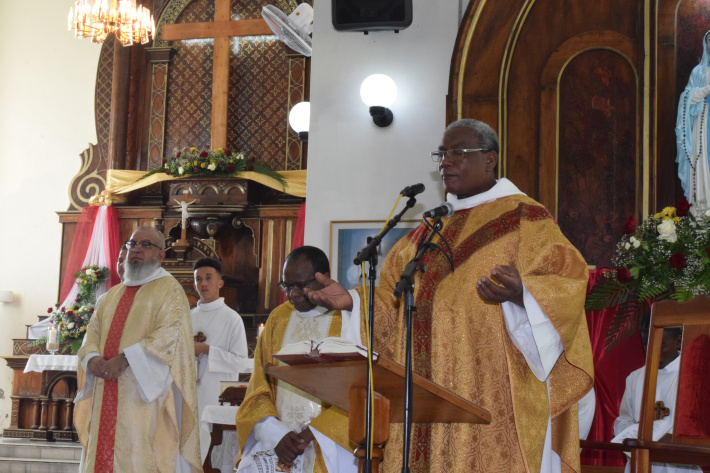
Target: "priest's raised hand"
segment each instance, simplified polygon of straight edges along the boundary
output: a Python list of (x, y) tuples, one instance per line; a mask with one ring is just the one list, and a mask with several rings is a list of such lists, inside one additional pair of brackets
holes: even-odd
[(315, 276), (318, 282), (324, 286), (321, 290), (314, 291), (308, 287), (304, 288), (304, 293), (313, 304), (333, 310), (352, 310), (353, 302), (351, 295), (345, 288), (336, 281), (325, 275), (316, 271)]

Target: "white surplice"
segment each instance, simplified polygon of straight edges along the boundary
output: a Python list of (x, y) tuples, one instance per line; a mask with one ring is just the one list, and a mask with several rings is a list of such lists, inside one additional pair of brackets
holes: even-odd
[[(645, 371), (645, 366), (631, 373), (626, 380), (626, 386), (619, 409), (619, 415), (614, 423), (614, 434), (618, 435), (633, 425), (637, 430), (640, 417)], [(662, 401), (666, 407), (670, 409), (670, 415), (662, 421), (673, 425), (676, 404), (680, 356), (658, 371), (656, 394), (656, 402)], [(652, 463), (652, 473), (681, 473), (702, 471), (698, 466), (664, 463)], [(630, 473), (630, 462), (627, 462), (625, 473)]]

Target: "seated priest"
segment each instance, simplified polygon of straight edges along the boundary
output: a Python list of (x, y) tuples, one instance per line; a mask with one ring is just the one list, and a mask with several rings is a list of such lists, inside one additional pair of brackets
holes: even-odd
[[(671, 327), (664, 330), (659, 363), (656, 391), (656, 402), (662, 402), (664, 407), (668, 409), (667, 415), (660, 419), (654, 421), (654, 440), (666, 433), (671, 431), (675, 414), (680, 363), (679, 351), (681, 347), (682, 337), (682, 327)], [(638, 434), (638, 428), (642, 403), (643, 388), (645, 373), (645, 365), (630, 374), (626, 379), (626, 387), (619, 408), (619, 415), (614, 423), (615, 441), (622, 442), (624, 438), (636, 438)], [(675, 473), (696, 472), (703, 471), (697, 466), (680, 464), (652, 463), (652, 473)], [(642, 321), (640, 328), (644, 349), (647, 348), (650, 321), (650, 317), (646, 317)], [(625, 472), (630, 472), (630, 462), (627, 462)]]
[[(412, 471), (447, 472), (543, 472), (580, 471), (578, 414), (577, 403), (593, 385), (592, 353), (584, 310), (587, 282), (587, 264), (574, 246), (567, 240), (548, 211), (505, 178), (496, 179), (499, 148), (498, 136), (490, 126), (477, 120), (462, 119), (447, 126), (437, 151), (431, 153), (445, 188), (451, 216), (442, 216), (442, 230), (433, 236), (434, 249), (426, 253), (417, 267), (426, 271), (414, 273), (413, 371), (491, 413), (491, 424), (413, 424), (409, 464)], [(405, 268), (433, 233), (429, 225), (422, 224), (393, 246), (384, 263), (375, 298), (374, 350), (404, 366), (405, 344), (404, 302), (392, 294)], [(332, 309), (360, 311), (360, 298), (323, 275), (316, 274), (318, 285), (305, 290), (310, 301)], [(400, 472), (402, 463), (403, 425), (393, 423), (380, 472)]]
[[(224, 284), (221, 263), (217, 260), (205, 257), (197, 260), (193, 266), (195, 287), (200, 297), (196, 308), (192, 309), (191, 314), (194, 339), (194, 353), (197, 358), (197, 381), (198, 415), (200, 419), (207, 405), (218, 405), (220, 393), (220, 381), (238, 381), (240, 372), (245, 371), (248, 354), (246, 334), (241, 316), (225, 304), (224, 299), (218, 295)], [(206, 431), (201, 431), (200, 442), (203, 462), (210, 444), (210, 437)], [(229, 464), (233, 468), (236, 458), (227, 458), (223, 456), (225, 464)]]
[(152, 227), (139, 226), (126, 244), (128, 250), (123, 283), (113, 287), (102, 301), (89, 323), (83, 347), (79, 351), (78, 385), (74, 421), (83, 448), (82, 471), (97, 472), (133, 473), (141, 471), (202, 472), (199, 449), (193, 337), (187, 297), (181, 285), (159, 265), (165, 256), (165, 241), (162, 233)]
[(262, 364), (276, 362), (271, 357), (285, 345), (307, 340), (317, 340), (332, 336), (350, 339), (360, 344), (362, 339), (359, 314), (352, 314), (317, 306), (309, 301), (304, 294), (304, 288), (321, 289), (321, 285), (315, 278), (316, 273), (329, 275), (330, 269), (328, 258), (321, 249), (309, 246), (303, 246), (292, 251), (286, 258), (279, 287), (286, 293), (289, 300), (273, 310), (258, 341), (254, 358), (254, 370), (243, 402), (240, 406), (236, 418), (237, 432), (241, 450), (241, 460), (238, 466), (238, 472), (261, 472), (264, 464), (278, 464), (295, 470), (284, 469), (275, 471), (332, 472), (346, 473), (357, 471), (357, 464), (348, 436), (348, 417), (345, 412), (332, 406), (325, 406), (319, 400), (288, 384), (265, 375)]

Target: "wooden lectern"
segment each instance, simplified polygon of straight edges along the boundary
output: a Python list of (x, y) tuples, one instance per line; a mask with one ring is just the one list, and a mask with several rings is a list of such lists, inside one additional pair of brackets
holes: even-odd
[[(308, 364), (292, 366), (278, 366), (268, 363), (263, 367), (266, 374), (284, 381), (330, 404), (350, 413), (349, 439), (359, 446), (355, 453), (360, 460), (361, 472), (365, 453), (365, 429), (367, 372), (365, 360), (341, 362)], [(457, 395), (414, 373), (413, 378), (413, 409), (412, 418), (414, 423), (491, 423), (490, 413)], [(373, 367), (373, 374), (375, 395), (374, 404), (374, 427), (373, 472), (377, 473), (379, 464), (383, 457), (382, 447), (389, 437), (389, 422), (402, 423), (404, 418), (404, 389), (405, 371), (404, 367), (385, 358), (381, 358)]]

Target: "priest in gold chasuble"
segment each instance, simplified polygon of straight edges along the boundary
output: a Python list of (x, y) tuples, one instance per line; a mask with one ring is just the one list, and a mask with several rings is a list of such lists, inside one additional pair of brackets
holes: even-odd
[(241, 456), (237, 472), (256, 472), (285, 471), (272, 468), (280, 464), (297, 473), (324, 472), (357, 473), (357, 463), (348, 434), (348, 414), (342, 410), (326, 404), (289, 384), (267, 376), (263, 369), (264, 363), (281, 363), (271, 357), (285, 345), (306, 340), (318, 340), (328, 337), (342, 337), (360, 344), (363, 336), (359, 314), (330, 310), (310, 304), (303, 292), (306, 287), (321, 288), (315, 279), (315, 271), (329, 275), (329, 263), (326, 255), (318, 248), (306, 246), (293, 250), (286, 259), (282, 282), (278, 284), (288, 297), (289, 301), (280, 305), (271, 312), (263, 332), (259, 338), (254, 357), (254, 368), (244, 400), (240, 406), (236, 417), (237, 435), (240, 445)]
[(84, 343), (78, 354), (80, 362), (78, 372), (79, 392), (75, 401), (74, 421), (83, 448), (82, 471), (127, 473), (142, 472), (202, 472), (199, 448), (194, 352), (189, 304), (181, 285), (159, 265), (165, 255), (163, 235), (152, 227), (138, 227), (127, 244), (125, 281), (109, 291), (89, 323)]
[[(545, 207), (524, 195), (507, 179), (496, 180), (494, 172), (499, 147), (496, 133), (483, 122), (467, 119), (452, 123), (446, 130), (438, 152), (433, 153), (455, 214), (443, 220), (441, 235), (451, 248), (455, 271), (440, 251), (428, 252), (423, 263), (427, 271), (414, 278), (413, 368), (416, 373), (491, 412), (491, 424), (413, 424), (409, 463), (411, 472), (563, 472), (580, 470), (577, 402), (593, 385), (592, 352), (583, 308), (586, 293), (587, 267), (581, 255), (566, 239)], [(376, 293), (374, 350), (404, 365), (405, 345), (404, 302), (394, 298), (393, 290), (407, 264), (428, 236), (429, 227), (421, 225), (394, 246), (383, 267)], [(359, 310), (359, 297), (348, 298), (335, 284), (320, 278), (325, 288), (307, 295), (323, 306)], [(380, 471), (400, 472), (403, 424), (392, 424), (391, 437), (385, 448), (385, 459)], [(446, 248), (438, 235), (432, 242)]]

